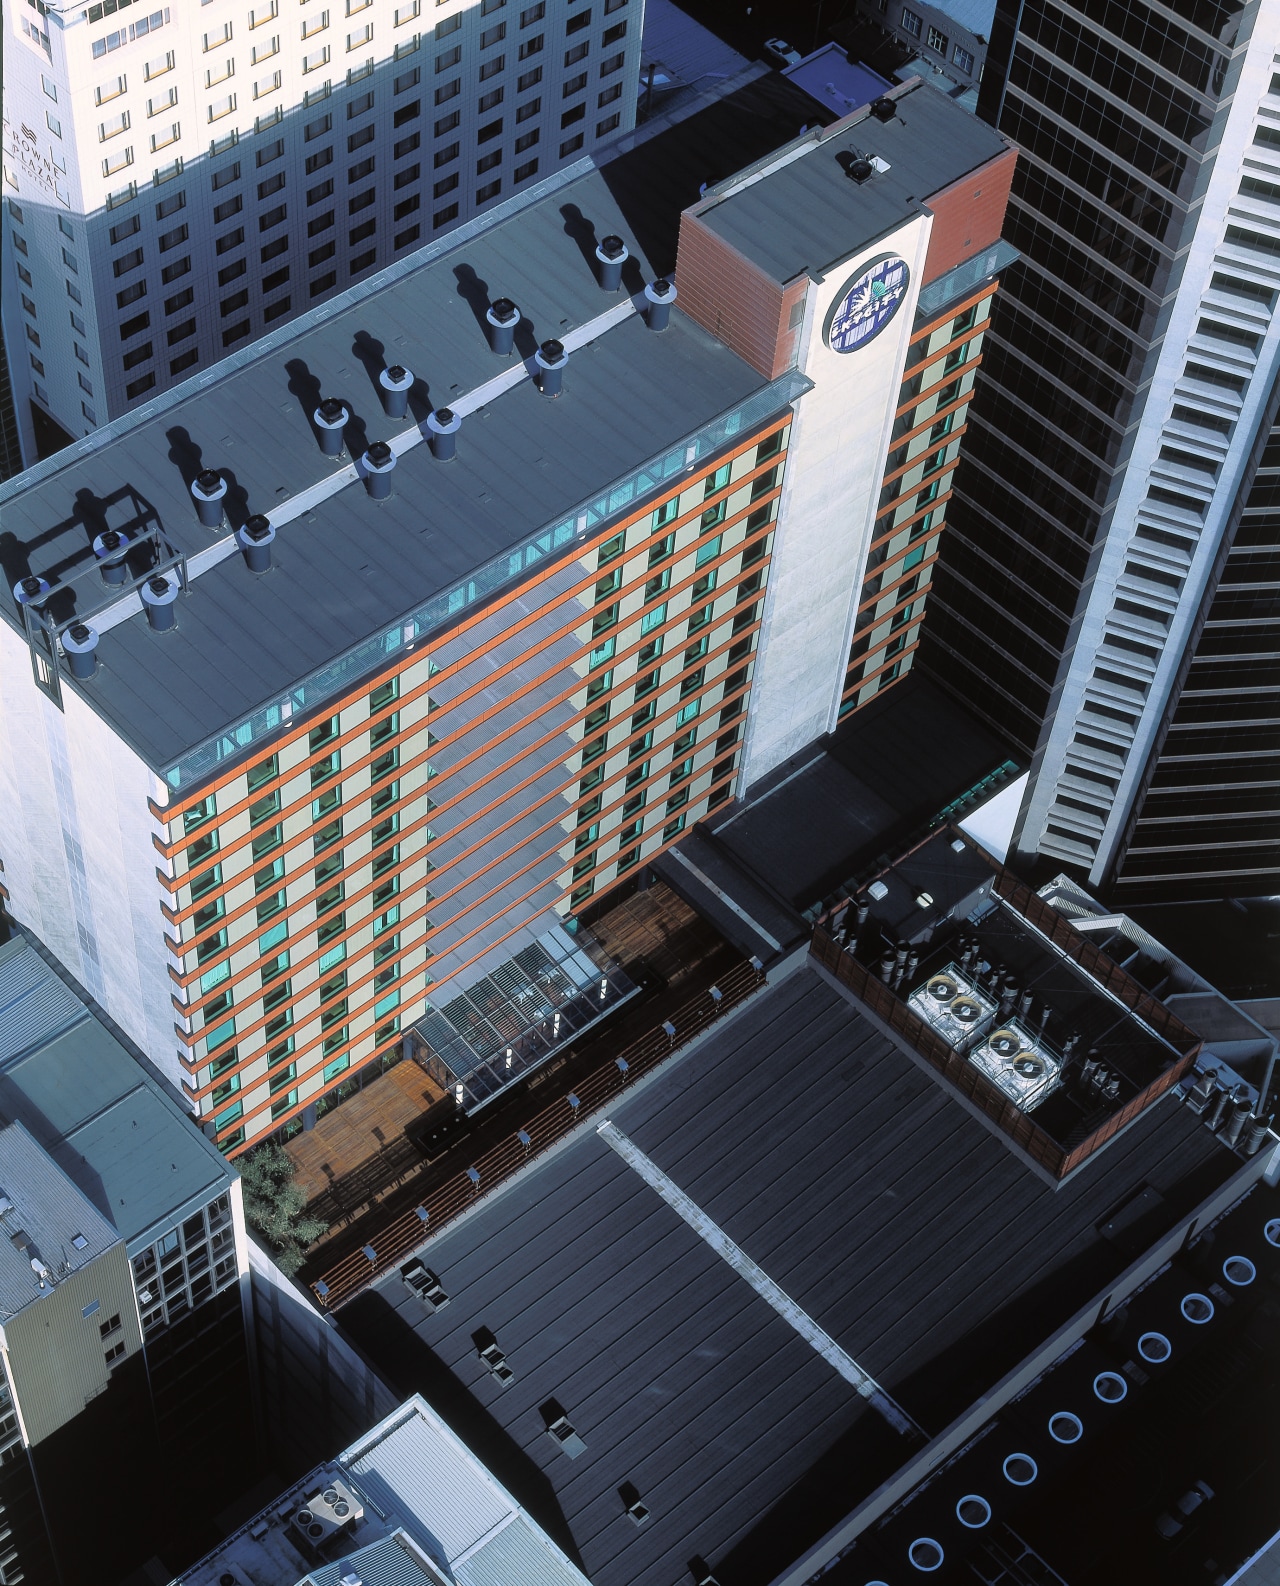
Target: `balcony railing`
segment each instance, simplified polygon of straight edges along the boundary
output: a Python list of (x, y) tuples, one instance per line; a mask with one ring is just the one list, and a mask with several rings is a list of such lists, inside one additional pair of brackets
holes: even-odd
[(490, 1191), (498, 1187), (641, 1078), (710, 1027), (717, 1019), (765, 985), (763, 972), (752, 963), (741, 963), (719, 979), (716, 987), (703, 992), (680, 1007), (663, 1023), (578, 1082), (572, 1092), (549, 1104), (515, 1132), (430, 1192), (420, 1205), (393, 1219), (360, 1250), (343, 1258), (310, 1285), (319, 1304), (332, 1311), (355, 1297)]

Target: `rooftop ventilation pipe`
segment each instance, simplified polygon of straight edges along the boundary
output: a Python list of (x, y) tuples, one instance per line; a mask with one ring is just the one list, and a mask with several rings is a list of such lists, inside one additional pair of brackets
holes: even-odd
[(72, 677), (79, 680), (88, 680), (94, 676), (97, 663), (96, 653), (99, 640), (99, 633), (89, 625), (82, 623), (73, 623), (61, 636), (62, 647), (67, 659)]
[(883, 96), (871, 102), (869, 109), (869, 114), (881, 123), (886, 123), (894, 119), (897, 113), (895, 101)]
[(20, 606), (40, 607), (48, 597), (51, 591), (51, 585), (42, 577), (28, 575), (14, 583), (13, 596)]
[(350, 411), (344, 403), (337, 399), (326, 399), (321, 402), (313, 414), (313, 421), (318, 432), (322, 453), (329, 457), (339, 457), (344, 449), (343, 431), (350, 420)]
[(456, 455), (456, 439), (462, 423), (462, 417), (446, 406), (429, 413), (426, 421), (432, 453), (437, 460), (450, 460)]
[(369, 496), (377, 501), (390, 497), (392, 487), (392, 474), (397, 462), (397, 456), (385, 441), (375, 441), (369, 445), (361, 460), (361, 464)]
[(678, 294), (674, 283), (665, 278), (659, 278), (645, 287), (644, 295), (647, 301), (646, 320), (648, 327), (655, 331), (664, 331), (669, 323), (671, 306), (676, 300)]
[(190, 485), (191, 493), (196, 505), (199, 522), (206, 528), (215, 529), (221, 525), (223, 514), (223, 502), (228, 490), (227, 482), (214, 469), (204, 469)]
[(129, 575), (126, 559), (130, 545), (130, 539), (125, 533), (112, 529), (108, 529), (94, 539), (92, 548), (100, 569), (103, 582), (109, 585), (119, 585), (128, 581)]
[(509, 356), (514, 346), (514, 333), (520, 319), (520, 311), (512, 300), (502, 297), (495, 300), (485, 315), (488, 340), (492, 351), (499, 356)]
[(248, 571), (257, 574), (268, 572), (272, 564), (272, 544), (276, 536), (276, 530), (264, 514), (253, 514), (236, 533), (236, 540), (243, 554)]
[(553, 338), (542, 343), (535, 354), (535, 362), (539, 370), (539, 388), (544, 396), (552, 398), (558, 397), (562, 394), (563, 373), (568, 361), (568, 354), (561, 342)]
[(379, 387), (384, 412), (388, 417), (399, 418), (406, 416), (409, 394), (415, 379), (411, 370), (397, 364), (383, 370), (379, 376)]
[(611, 234), (602, 239), (595, 252), (598, 268), (597, 273), (600, 286), (605, 292), (617, 292), (621, 286), (622, 269), (629, 256), (629, 252), (621, 237)]
[(875, 168), (870, 159), (863, 156), (857, 156), (848, 162), (846, 169), (846, 175), (854, 182), (859, 185), (863, 184), (873, 176)]
[(176, 602), (181, 586), (177, 577), (172, 574), (155, 574), (145, 580), (138, 591), (152, 629), (156, 631), (166, 631), (176, 628)]

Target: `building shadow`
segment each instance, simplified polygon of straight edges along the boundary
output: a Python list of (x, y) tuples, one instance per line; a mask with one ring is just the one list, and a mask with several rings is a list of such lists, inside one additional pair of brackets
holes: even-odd
[(465, 1444), (585, 1574), (582, 1558), (551, 1482), (526, 1453), (379, 1292), (370, 1289), (341, 1310), (341, 1327), (402, 1398), (419, 1392)]

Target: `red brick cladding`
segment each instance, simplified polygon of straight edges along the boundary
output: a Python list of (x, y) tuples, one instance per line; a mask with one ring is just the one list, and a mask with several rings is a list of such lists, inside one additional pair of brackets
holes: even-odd
[(934, 218), (921, 285), (928, 284), (1000, 239), (1017, 155), (1016, 148), (1010, 148), (981, 167), (925, 199), (925, 205)]
[(789, 325), (792, 307), (803, 300), (809, 280), (804, 274), (782, 287), (706, 226), (693, 211), (685, 211), (681, 217), (678, 251), (677, 281), (680, 306), (689, 316), (721, 340), (765, 378), (775, 379), (791, 365), (797, 331)]

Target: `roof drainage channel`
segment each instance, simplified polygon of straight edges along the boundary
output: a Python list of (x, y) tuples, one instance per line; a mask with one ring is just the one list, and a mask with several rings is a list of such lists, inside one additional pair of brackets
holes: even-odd
[[(268, 517), (276, 530), (312, 510), (361, 478), (357, 464), (351, 463), (273, 508)], [(534, 376), (533, 358), (514, 364), (483, 384), (448, 403), (453, 412), (463, 418)], [(567, 352), (577, 351), (639, 311), (636, 301), (627, 298), (587, 323), (568, 331), (558, 338)], [(240, 552), (234, 531), (187, 558), (186, 569), (188, 582)], [(127, 596), (93, 615), (93, 627), (101, 634), (139, 614), (143, 608), (138, 592), (132, 590)], [(422, 443), (426, 438), (422, 427), (415, 422), (387, 442), (397, 457)]]
[(683, 1219), (760, 1297), (876, 1409), (895, 1430), (904, 1435), (925, 1435), (919, 1425), (796, 1302), (788, 1296), (723, 1230), (614, 1124), (607, 1120), (598, 1126), (597, 1133)]

